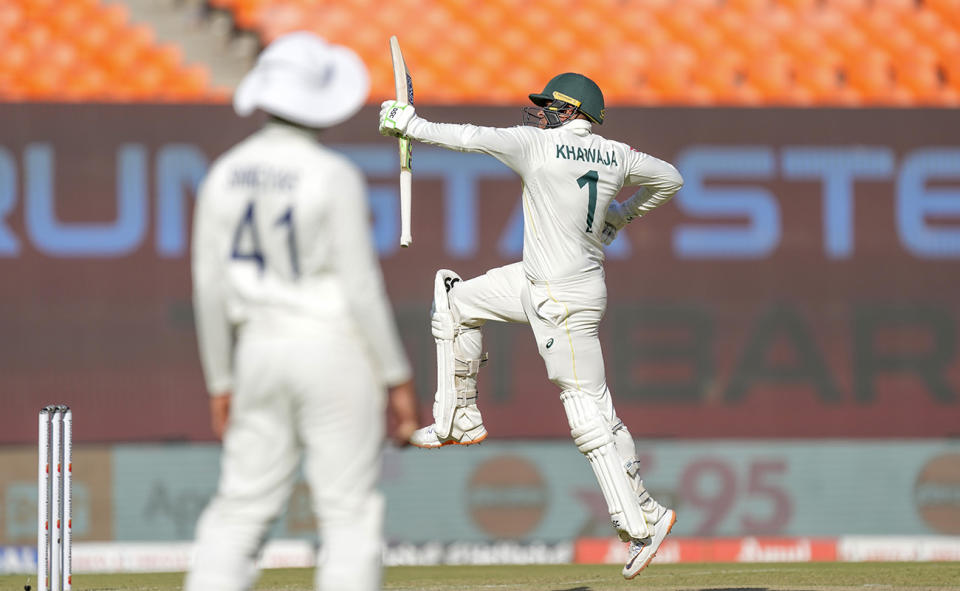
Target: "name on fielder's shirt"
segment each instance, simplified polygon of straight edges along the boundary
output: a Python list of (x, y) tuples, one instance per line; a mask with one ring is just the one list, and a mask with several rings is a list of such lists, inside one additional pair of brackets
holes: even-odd
[(230, 181), (231, 186), (269, 190), (290, 191), (295, 189), (300, 178), (296, 171), (258, 166), (245, 166), (233, 170)]
[(609, 166), (620, 166), (613, 151), (602, 153), (599, 149), (578, 147), (566, 145), (555, 145), (556, 151), (555, 157), (559, 159), (572, 160), (602, 164)]

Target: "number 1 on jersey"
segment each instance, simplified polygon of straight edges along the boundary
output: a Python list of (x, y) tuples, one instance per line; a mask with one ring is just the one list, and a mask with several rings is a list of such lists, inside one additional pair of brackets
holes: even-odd
[(580, 188), (588, 185), (588, 207), (586, 219), (586, 228), (585, 232), (591, 233), (594, 219), (598, 192), (597, 188), (599, 177), (597, 170), (591, 170), (586, 173), (577, 179), (578, 184)]
[(291, 267), (294, 277), (299, 277), (300, 273), (298, 255), (296, 245), (296, 239), (295, 228), (293, 222), (293, 210), (292, 206), (286, 209), (284, 213), (275, 223), (276, 226), (286, 225), (288, 229), (287, 236), (288, 250), (290, 259)]

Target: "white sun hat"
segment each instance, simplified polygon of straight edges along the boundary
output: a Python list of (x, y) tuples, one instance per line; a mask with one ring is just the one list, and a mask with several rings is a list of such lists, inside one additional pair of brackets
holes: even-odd
[(253, 69), (246, 75), (237, 88), (233, 98), (234, 109), (239, 116), (248, 116), (258, 108), (289, 121), (314, 128), (331, 127), (352, 117), (366, 101), (369, 91), (369, 76), (366, 66), (354, 51), (346, 47), (328, 43), (317, 35), (307, 32), (295, 32), (278, 37), (260, 55)]

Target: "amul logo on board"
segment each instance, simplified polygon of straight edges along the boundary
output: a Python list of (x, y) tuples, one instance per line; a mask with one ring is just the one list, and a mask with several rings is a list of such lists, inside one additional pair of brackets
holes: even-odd
[(467, 502), (472, 519), (483, 531), (494, 537), (516, 539), (529, 535), (539, 524), (546, 511), (548, 500), (548, 493), (544, 481), (535, 465), (525, 458), (512, 455), (501, 455), (489, 459), (479, 464), (471, 476), (467, 492)]
[(936, 457), (925, 465), (918, 476), (915, 488), (915, 502), (918, 511), (927, 524), (939, 533), (950, 534), (960, 534), (960, 453), (947, 453)]

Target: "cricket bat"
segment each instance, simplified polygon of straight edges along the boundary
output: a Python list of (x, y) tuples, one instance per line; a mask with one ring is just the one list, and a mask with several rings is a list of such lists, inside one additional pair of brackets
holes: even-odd
[[(412, 146), (409, 138), (399, 137), (400, 173), (400, 197), (401, 231), (400, 245), (407, 248), (412, 242), (411, 227), (412, 153)], [(397, 103), (414, 105), (412, 79), (406, 65), (396, 36), (390, 36), (390, 45), (395, 81), (396, 97)]]

